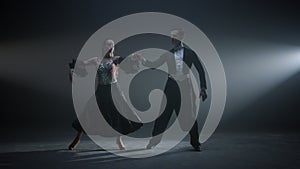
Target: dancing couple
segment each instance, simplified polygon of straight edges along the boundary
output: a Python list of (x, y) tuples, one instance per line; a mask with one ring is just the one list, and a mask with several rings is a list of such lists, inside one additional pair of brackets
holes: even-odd
[[(150, 61), (138, 54), (131, 55), (133, 63), (141, 62), (144, 66), (153, 68), (158, 67), (164, 64), (167, 64), (169, 74), (164, 91), (167, 99), (167, 103), (165, 108), (161, 115), (156, 119), (152, 133), (152, 138), (146, 148), (150, 149), (156, 146), (161, 141), (163, 132), (165, 131), (172, 114), (175, 110), (176, 115), (179, 116), (179, 111), (183, 101), (185, 106), (184, 109), (183, 116), (191, 117), (192, 126), (186, 129), (189, 130), (190, 138), (190, 143), (195, 151), (200, 151), (200, 147), (198, 125), (196, 118), (196, 96), (192, 85), (189, 71), (192, 65), (194, 65), (198, 72), (200, 81), (200, 92), (198, 96), (204, 101), (207, 100), (205, 72), (195, 52), (185, 46), (182, 42), (184, 35), (183, 30), (178, 29), (171, 31), (171, 40), (173, 47), (170, 51), (162, 55), (156, 61)], [(120, 134), (115, 135), (117, 138), (116, 142), (121, 151), (126, 149), (122, 140), (122, 135), (126, 135), (139, 129), (143, 125), (142, 122), (131, 121), (120, 114), (116, 107), (111, 94), (111, 90), (117, 91), (120, 95), (118, 102), (125, 106), (125, 111), (130, 112), (137, 120), (139, 118), (136, 113), (128, 106), (126, 98), (123, 95), (117, 84), (117, 78), (119, 65), (122, 61), (122, 58), (114, 55), (114, 42), (108, 38), (103, 45), (103, 52), (106, 53), (102, 59), (95, 57), (82, 62), (81, 65), (95, 65), (98, 67), (97, 72), (97, 86), (95, 96), (100, 110), (107, 123)], [(77, 118), (72, 125), (77, 131), (77, 135), (69, 147), (70, 150), (74, 150), (80, 141), (80, 137), (85, 133)], [(178, 83), (188, 89), (188, 97), (181, 99), (180, 91), (177, 83)], [(182, 129), (186, 128), (184, 124), (180, 124)]]

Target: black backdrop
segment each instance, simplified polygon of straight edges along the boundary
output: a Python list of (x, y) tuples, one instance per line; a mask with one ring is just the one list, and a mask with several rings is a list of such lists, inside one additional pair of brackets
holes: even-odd
[[(73, 58), (77, 57), (82, 46), (92, 33), (107, 23), (122, 16), (133, 13), (154, 11), (170, 13), (186, 19), (198, 26), (205, 33), (215, 46), (224, 64), (225, 71), (228, 77), (228, 101), (227, 106), (233, 107), (237, 104), (231, 96), (236, 92), (234, 87), (239, 79), (233, 75), (230, 68), (238, 63), (230, 61), (231, 55), (241, 45), (238, 40), (249, 41), (243, 45), (257, 45), (250, 42), (260, 41), (289, 45), (300, 48), (300, 20), (299, 5), (294, 1), (258, 1), (248, 0), (244, 1), (234, 0), (223, 1), (219, 0), (204, 1), (200, 0), (190, 1), (161, 0), (141, 1), (91, 1), (68, 0), (64, 1), (10, 1), (1, 5), (0, 68), (1, 114), (0, 123), (1, 129), (7, 132), (22, 129), (50, 128), (67, 129), (75, 116), (72, 103), (71, 86), (68, 80), (68, 70), (67, 63)], [(299, 130), (300, 94), (300, 74), (299, 70), (258, 98), (233, 113), (231, 109), (225, 109), (223, 118), (218, 129), (226, 131), (239, 130), (255, 131), (270, 130)], [(239, 58), (247, 57), (240, 53)]]

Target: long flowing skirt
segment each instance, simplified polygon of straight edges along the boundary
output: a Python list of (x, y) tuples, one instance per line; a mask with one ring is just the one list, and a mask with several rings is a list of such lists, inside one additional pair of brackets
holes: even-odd
[[(80, 123), (83, 121), (85, 125), (84, 126), (88, 128), (88, 134), (95, 134), (105, 136), (110, 136), (125, 135), (133, 132), (139, 129), (143, 125), (140, 120), (135, 111), (134, 111), (129, 107), (126, 99), (116, 82), (110, 85), (98, 85), (97, 89), (94, 96), (90, 98), (83, 113), (80, 117), (80, 121), (77, 119), (73, 122), (72, 126), (78, 131), (85, 131)], [(101, 115), (95, 113), (94, 106), (91, 105), (96, 101), (97, 102)], [(133, 120), (125, 118), (128, 117)], [(122, 114), (118, 111), (122, 111)], [(125, 115), (126, 117), (122, 116)]]

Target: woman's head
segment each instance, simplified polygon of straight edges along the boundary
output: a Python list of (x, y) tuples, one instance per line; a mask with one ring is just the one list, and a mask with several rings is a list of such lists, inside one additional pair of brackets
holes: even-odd
[(114, 41), (110, 39), (108, 39), (104, 41), (102, 47), (102, 53), (104, 56), (105, 57), (113, 57), (114, 49)]

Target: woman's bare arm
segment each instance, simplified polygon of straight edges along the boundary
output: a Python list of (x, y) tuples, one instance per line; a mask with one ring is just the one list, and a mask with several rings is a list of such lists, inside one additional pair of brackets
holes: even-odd
[(97, 63), (98, 57), (93, 57), (84, 61), (83, 62), (84, 64), (89, 65), (97, 65)]

